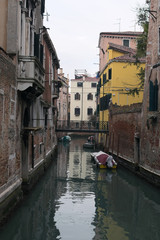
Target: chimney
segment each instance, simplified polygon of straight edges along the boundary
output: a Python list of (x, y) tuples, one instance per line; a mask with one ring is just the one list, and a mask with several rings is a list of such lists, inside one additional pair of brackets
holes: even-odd
[(64, 68), (60, 68), (59, 70), (59, 74), (62, 76), (64, 76), (63, 69)]

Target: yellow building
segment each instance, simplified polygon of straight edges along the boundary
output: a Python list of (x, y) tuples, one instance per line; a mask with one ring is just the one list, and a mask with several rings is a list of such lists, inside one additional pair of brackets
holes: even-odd
[(109, 43), (106, 51), (107, 59), (107, 63), (103, 69), (100, 73), (100, 98), (99, 107), (100, 111), (99, 120), (102, 121), (108, 121), (108, 111), (110, 103), (116, 104), (120, 106), (128, 105), (136, 103), (142, 102), (143, 96), (143, 90), (139, 92), (139, 95), (132, 95), (128, 94), (131, 89), (138, 87), (140, 80), (137, 74), (138, 74), (141, 68), (145, 68), (145, 59), (140, 59), (138, 66), (135, 64), (136, 60), (135, 56), (136, 52), (134, 49), (120, 45), (115, 44), (113, 43)]

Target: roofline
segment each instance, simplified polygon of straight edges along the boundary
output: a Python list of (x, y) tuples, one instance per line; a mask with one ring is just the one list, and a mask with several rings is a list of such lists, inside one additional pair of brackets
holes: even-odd
[[(124, 59), (118, 59), (119, 57), (115, 58), (114, 58), (109, 61), (104, 67), (100, 73), (100, 76), (110, 64), (114, 62), (119, 62), (124, 63), (122, 62), (131, 63), (135, 63), (136, 62), (136, 58), (135, 61), (133, 57), (133, 60), (128, 61)], [(146, 60), (142, 59), (139, 60), (141, 61), (140, 64), (146, 64)]]
[[(85, 80), (86, 82), (89, 81), (87, 82), (92, 81), (98, 81), (99, 78), (95, 77), (85, 77)], [(70, 79), (72, 80), (70, 81), (84, 81), (82, 76), (81, 78)], [(87, 81), (87, 79), (88, 79), (88, 80)]]
[(108, 49), (113, 49), (120, 52), (125, 53), (132, 53), (130, 54), (136, 53), (136, 50), (132, 48), (124, 46), (110, 42), (108, 44)]
[(60, 68), (60, 65), (56, 50), (51, 39), (47, 30), (47, 28), (43, 27), (43, 32), (44, 30), (43, 35), (44, 39), (48, 47), (52, 54), (56, 55), (55, 56), (54, 60), (55, 60), (57, 67), (58, 68)]
[(125, 31), (123, 32), (100, 32), (98, 44), (98, 47), (100, 47), (100, 40), (102, 36), (102, 35), (106, 35), (115, 36), (115, 35), (122, 36), (138, 36), (142, 34), (142, 32), (140, 32), (132, 31), (134, 32), (130, 31)]
[(100, 35), (103, 35), (101, 34), (106, 35), (131, 35), (136, 36), (142, 34), (142, 32), (138, 32), (134, 31), (133, 32), (131, 31), (126, 31), (122, 32), (101, 32)]

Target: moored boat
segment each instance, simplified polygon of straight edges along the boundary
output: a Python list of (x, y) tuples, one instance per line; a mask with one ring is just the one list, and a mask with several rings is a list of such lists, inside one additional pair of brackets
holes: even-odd
[(71, 141), (71, 137), (67, 135), (63, 137), (58, 141), (69, 142)]
[(95, 140), (93, 136), (89, 136), (91, 137), (88, 137), (87, 142), (83, 144), (83, 147), (86, 148), (93, 149), (95, 146)]
[(91, 153), (91, 156), (97, 166), (98, 167), (104, 169), (106, 168), (111, 169), (115, 169), (117, 168), (117, 164), (115, 160), (114, 160), (112, 156), (102, 151), (97, 152)]
[(95, 145), (94, 143), (87, 142), (83, 144), (83, 147), (86, 148), (92, 149), (96, 146)]

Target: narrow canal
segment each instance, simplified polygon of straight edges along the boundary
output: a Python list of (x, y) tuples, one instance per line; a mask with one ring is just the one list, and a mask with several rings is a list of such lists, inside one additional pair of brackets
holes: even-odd
[(65, 240), (155, 240), (160, 240), (160, 191), (121, 167), (118, 168), (117, 171), (101, 170), (96, 169), (91, 161), (90, 152), (84, 151), (82, 146), (86, 138), (82, 137), (72, 137), (71, 143), (65, 145), (60, 143), (58, 147), (58, 155), (46, 173), (33, 190), (25, 199), (20, 207), (15, 212), (8, 222), (0, 231), (0, 240), (56, 240), (60, 239)]

